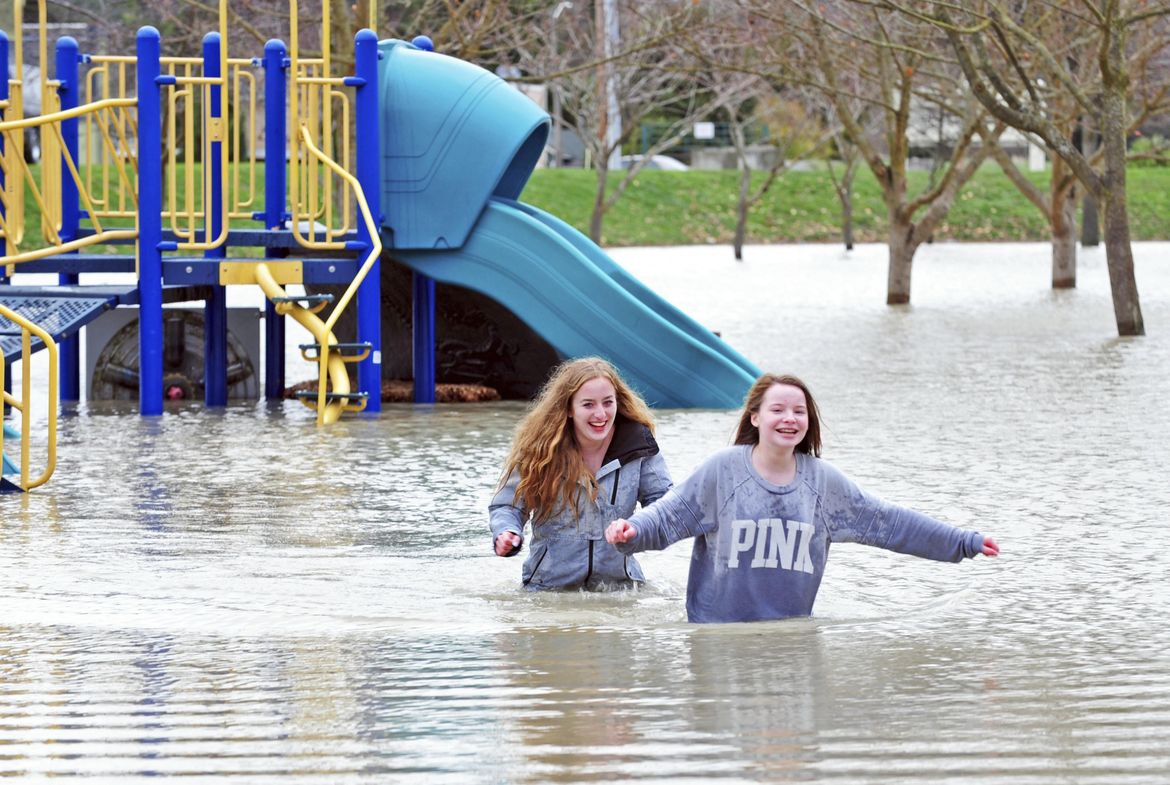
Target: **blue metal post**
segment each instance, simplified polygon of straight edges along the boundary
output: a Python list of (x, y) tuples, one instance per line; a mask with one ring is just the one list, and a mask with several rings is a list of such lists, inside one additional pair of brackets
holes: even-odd
[[(59, 83), (60, 110), (74, 109), (78, 104), (80, 91), (78, 78), (79, 62), (79, 45), (73, 37), (65, 36), (58, 40), (56, 50), (56, 78)], [(75, 334), (59, 342), (59, 366), (60, 370), (59, 393), (62, 400), (75, 401), (80, 399), (80, 366), (79, 335)], [(77, 238), (80, 219), (79, 195), (77, 185), (63, 155), (60, 167), (61, 219), (60, 237), (66, 242)], [(79, 158), (78, 120), (74, 118), (62, 121), (61, 130), (64, 145), (75, 165)], [(59, 273), (59, 285), (70, 286), (79, 284), (78, 274)]]
[(286, 195), (286, 159), (287, 133), (286, 118), (287, 106), (286, 63), (287, 50), (283, 42), (274, 39), (268, 41), (265, 46), (263, 63), (265, 83), (265, 208), (264, 217), (265, 227), (270, 230), (281, 229), (285, 217)]
[[(211, 285), (211, 293), (205, 303), (204, 316), (204, 379), (205, 405), (212, 407), (227, 406), (227, 321), (226, 288), (218, 283)], [(211, 172), (208, 181), (209, 191), (204, 194), (205, 219), (212, 238), (218, 238), (223, 229), (223, 179), (222, 156), (227, 120), (222, 111), (221, 101), (223, 87), (212, 85), (205, 91), (203, 165)], [(222, 44), (219, 33), (207, 33), (203, 40), (204, 77), (217, 78), (222, 76), (220, 57)], [(205, 251), (205, 258), (223, 259), (226, 254), (226, 243)]]
[[(9, 68), (8, 63), (9, 41), (7, 34), (0, 30), (0, 62), (2, 69), (0, 81), (0, 101), (7, 101), (9, 97)], [(0, 256), (6, 255), (6, 240), (0, 236)], [(4, 283), (7, 277), (5, 268), (0, 266), (0, 284)], [(5, 144), (4, 137), (0, 134), (0, 157), (4, 154)], [(0, 190), (4, 189), (5, 183), (3, 171), (0, 169)], [(3, 204), (0, 200), (0, 214), (5, 214)], [(4, 110), (0, 110), (0, 119), (6, 119)], [(6, 373), (5, 380), (10, 377)]]
[(434, 403), (436, 398), (435, 391), (436, 374), (435, 347), (435, 283), (433, 279), (416, 272), (413, 276), (413, 302), (412, 306), (414, 401), (418, 403)]
[[(6, 101), (9, 97), (9, 88), (8, 83), (9, 73), (8, 58), (9, 40), (5, 32), (0, 31), (0, 65), (2, 71), (0, 82), (0, 101)], [(5, 362), (4, 367), (4, 381), (3, 388), (4, 392), (11, 394), (11, 364)], [(0, 266), (0, 284), (5, 284), (7, 280), (6, 269)], [(7, 404), (0, 404), (0, 420), (10, 411)], [(6, 240), (0, 236), (0, 255), (6, 255)], [(0, 134), (0, 156), (4, 155), (4, 138)], [(5, 182), (3, 172), (0, 170), (0, 191), (4, 188)], [(0, 214), (4, 213), (3, 201), (0, 201)], [(4, 111), (0, 109), (0, 119), (4, 119)], [(4, 362), (1, 357), (0, 362)]]
[[(282, 227), (285, 216), (286, 188), (286, 72), (285, 60), (287, 53), (285, 45), (279, 39), (266, 42), (263, 65), (265, 77), (265, 198), (264, 226), (269, 230), (276, 230)], [(269, 401), (282, 399), (285, 383), (285, 321), (283, 316), (277, 314), (273, 302), (265, 300), (265, 396)]]
[(162, 250), (162, 199), (160, 85), (160, 34), (153, 26), (143, 26), (137, 33), (137, 63), (139, 191), (139, 395), (140, 413), (145, 416), (161, 415), (163, 411), (163, 377)]
[[(357, 148), (356, 153), (357, 175), (375, 224), (381, 223), (381, 192), (378, 87), (378, 39), (373, 31), (364, 28), (355, 35), (355, 113)], [(358, 389), (369, 394), (364, 412), (381, 412), (381, 283), (380, 260), (376, 259), (357, 292), (357, 341), (371, 344), (371, 354), (358, 366)], [(357, 240), (367, 248), (372, 246), (373, 240), (363, 220), (358, 220)], [(366, 251), (361, 251), (363, 259)]]

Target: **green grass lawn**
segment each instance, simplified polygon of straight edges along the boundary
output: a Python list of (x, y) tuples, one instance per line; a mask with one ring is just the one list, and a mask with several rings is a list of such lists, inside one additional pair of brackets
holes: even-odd
[[(738, 173), (731, 171), (680, 171), (643, 171), (606, 217), (603, 227), (604, 246), (727, 243), (732, 241)], [(780, 178), (749, 214), (748, 243), (809, 242), (838, 242), (841, 235), (841, 210), (828, 175), (824, 171), (793, 171)], [(1048, 240), (1046, 221), (995, 166), (986, 166), (963, 189), (935, 236), (935, 240), (980, 241)], [(534, 173), (521, 199), (554, 214), (587, 233), (596, 179), (591, 171), (564, 169), (540, 169)], [(1170, 168), (1131, 168), (1128, 178), (1131, 224), (1134, 240), (1170, 239)], [(857, 175), (854, 198), (854, 232), (857, 242), (881, 242), (885, 240), (885, 208), (876, 182), (867, 170)], [(913, 172), (914, 187), (920, 190), (928, 180), (926, 172)], [(1046, 188), (1047, 172), (1030, 175)]]
[[(672, 171), (650, 170), (641, 172), (603, 222), (603, 246), (703, 244), (729, 244), (733, 237), (738, 173), (733, 171)], [(790, 172), (775, 182), (767, 195), (749, 213), (748, 243), (840, 242), (841, 210), (827, 173), (822, 170)], [(965, 186), (934, 238), (940, 241), (1042, 241), (1048, 239), (1045, 220), (994, 165), (986, 166)], [(558, 216), (587, 234), (596, 181), (591, 169), (538, 169), (532, 176), (521, 199)], [(1134, 240), (1170, 240), (1170, 168), (1134, 167), (1128, 173), (1129, 205)], [(874, 178), (864, 169), (856, 178), (854, 201), (854, 238), (859, 242), (883, 242), (886, 238), (885, 208)], [(28, 227), (39, 227), (39, 213), (31, 197), (27, 197)], [(927, 173), (913, 172), (915, 193), (926, 185)], [(234, 219), (233, 227), (255, 227), (259, 224), (245, 219)], [(1029, 175), (1043, 187), (1048, 175), (1042, 172)], [(263, 210), (263, 193), (259, 193), (251, 210)], [(129, 222), (110, 220), (107, 225), (123, 225)], [(262, 166), (256, 174), (262, 189)]]

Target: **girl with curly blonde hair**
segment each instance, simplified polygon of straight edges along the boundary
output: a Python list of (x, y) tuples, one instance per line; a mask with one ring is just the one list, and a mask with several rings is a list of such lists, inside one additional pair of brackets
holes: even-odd
[(637, 562), (604, 541), (604, 530), (609, 521), (631, 515), (639, 504), (646, 506), (662, 496), (673, 484), (654, 437), (654, 421), (648, 406), (605, 359), (590, 357), (565, 362), (557, 367), (515, 430), (513, 445), (505, 461), (500, 484), (488, 508), (495, 554), (512, 557), (522, 549), (525, 523), (531, 527), (531, 545), (522, 571), (523, 585), (530, 590), (579, 588), (602, 589), (642, 582), (645, 578)]

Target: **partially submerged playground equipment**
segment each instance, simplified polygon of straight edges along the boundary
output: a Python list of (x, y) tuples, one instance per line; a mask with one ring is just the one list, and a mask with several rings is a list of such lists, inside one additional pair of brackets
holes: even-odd
[[(586, 237), (558, 219), (518, 200), (543, 153), (550, 125), (548, 114), (496, 76), (473, 64), (431, 52), (428, 40), (377, 42), (374, 19), (354, 37), (354, 73), (337, 76), (328, 41), (329, 3), (322, 3), (322, 56), (300, 56), (297, 0), (290, 0), (290, 44), (271, 40), (258, 58), (228, 57), (227, 0), (219, 0), (219, 30), (205, 36), (201, 56), (164, 56), (158, 31), (142, 27), (134, 56), (83, 53), (70, 36), (55, 41), (54, 67), (49, 66), (45, 0), (39, 0), (40, 115), (24, 117), (21, 79), (0, 80), (0, 339), (5, 365), (21, 362), (21, 394), (11, 392), (12, 373), (4, 374), (4, 403), (20, 413), (20, 459), (8, 467), (25, 491), (48, 479), (55, 461), (56, 398), (79, 400), (81, 389), (78, 331), (116, 308), (136, 313), (137, 361), (108, 363), (95, 372), (108, 381), (136, 390), (141, 415), (161, 415), (166, 398), (192, 395), (192, 384), (175, 371), (184, 351), (183, 319), (167, 318), (175, 303), (202, 303), (203, 371), (199, 386), (207, 406), (224, 406), (232, 378), (225, 287), (258, 286), (266, 297), (264, 395), (284, 397), (284, 316), (293, 317), (315, 337), (301, 354), (317, 366), (318, 388), (301, 396), (325, 425), (352, 411), (381, 410), (383, 262), (411, 270), (411, 367), (416, 402), (433, 402), (436, 379), (435, 284), (477, 292), (503, 307), (562, 357), (597, 354), (609, 357), (653, 405), (669, 407), (736, 407), (758, 370), (723, 341), (636, 281)], [(48, 467), (30, 477), (30, 353), (48, 350)], [(0, 36), (0, 57), (23, 73), (23, 35)], [(28, 128), (37, 132), (43, 157), (39, 167), (25, 162), (24, 137)], [(337, 340), (337, 322), (351, 304), (357, 309), (352, 341)], [(24, 273), (53, 273), (58, 283), (28, 287), (12, 277)], [(81, 282), (93, 274), (130, 279), (122, 285)], [(16, 0), (13, 30), (23, 30), (23, 1)]]

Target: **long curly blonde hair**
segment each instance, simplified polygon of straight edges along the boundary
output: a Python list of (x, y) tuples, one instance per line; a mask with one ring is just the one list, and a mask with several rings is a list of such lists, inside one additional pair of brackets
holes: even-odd
[(535, 400), (516, 428), (511, 449), (505, 461), (500, 484), (501, 488), (513, 471), (518, 471), (520, 479), (514, 504), (532, 512), (534, 523), (538, 524), (550, 518), (562, 504), (571, 508), (576, 516), (582, 486), (587, 487), (590, 501), (596, 501), (597, 485), (593, 473), (586, 467), (580, 451), (572, 421), (572, 399), (584, 384), (594, 379), (604, 378), (614, 386), (617, 416), (648, 427), (653, 433), (654, 424), (651, 412), (640, 396), (625, 383), (610, 363), (598, 357), (587, 357), (564, 362), (555, 369)]

